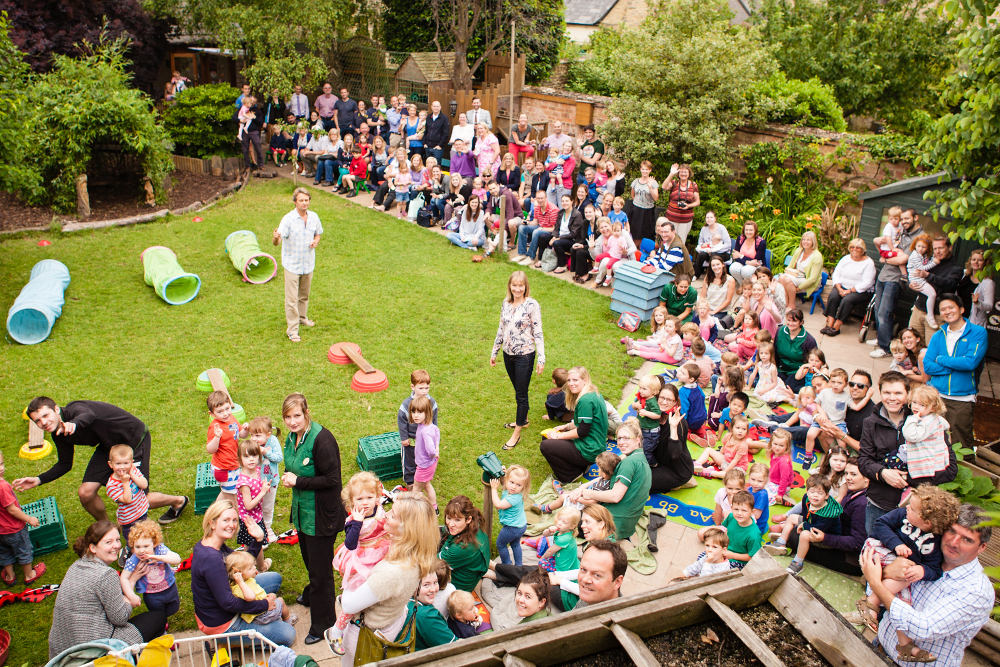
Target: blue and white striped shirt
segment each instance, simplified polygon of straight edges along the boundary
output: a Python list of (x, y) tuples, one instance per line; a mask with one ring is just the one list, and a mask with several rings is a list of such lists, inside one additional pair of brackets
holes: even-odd
[[(937, 658), (935, 662), (926, 664), (941, 667), (960, 667), (966, 648), (988, 619), (994, 603), (994, 591), (978, 560), (944, 572), (942, 577), (934, 581), (919, 581), (911, 584), (912, 605), (895, 598), (879, 626), (878, 641), (891, 659), (897, 659), (897, 629), (912, 639), (916, 647), (924, 649)], [(900, 662), (901, 666), (914, 664)]]

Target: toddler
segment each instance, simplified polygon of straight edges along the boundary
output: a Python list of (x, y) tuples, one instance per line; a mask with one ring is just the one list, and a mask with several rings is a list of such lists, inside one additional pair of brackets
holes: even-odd
[(470, 638), (492, 630), (490, 623), (484, 619), (480, 612), (476, 598), (471, 592), (456, 590), (448, 599), (448, 626), (458, 639)]
[(720, 418), (720, 432), (730, 430), (732, 427), (733, 419), (738, 416), (747, 417), (746, 409), (749, 404), (749, 397), (743, 391), (739, 391), (732, 394), (729, 399), (729, 405), (722, 410)]
[[(883, 563), (882, 584), (906, 603), (911, 601), (909, 586), (911, 581), (935, 581), (943, 575), (940, 536), (957, 521), (960, 504), (956, 497), (944, 490), (929, 484), (922, 484), (913, 491), (906, 507), (897, 508), (876, 520), (871, 536), (865, 542), (862, 553), (873, 550)], [(877, 616), (881, 600), (872, 592), (866, 597), (858, 600), (857, 605), (865, 624), (877, 631)], [(913, 656), (918, 649), (907, 635), (898, 630), (898, 656), (905, 662), (904, 656)], [(922, 574), (916, 580), (911, 565)]]
[(662, 324), (647, 341), (638, 342), (627, 339), (628, 354), (632, 356), (639, 356), (645, 359), (675, 365), (682, 360), (684, 352), (683, 342), (677, 331), (677, 320), (673, 316), (665, 315)]
[(637, 413), (642, 436), (642, 444), (643, 450), (650, 467), (656, 467), (658, 463), (655, 457), (655, 452), (659, 436), (660, 426), (659, 420), (661, 413), (657, 400), (657, 396), (662, 388), (662, 383), (659, 377), (655, 375), (647, 375), (640, 380), (636, 400), (631, 407)]
[(934, 315), (936, 296), (936, 290), (925, 278), (915, 275), (916, 270), (929, 271), (939, 264), (933, 256), (931, 250), (932, 246), (931, 237), (927, 234), (922, 234), (912, 241), (906, 266), (907, 272), (907, 278), (910, 288), (926, 296), (926, 321), (933, 329), (938, 327)]
[(718, 336), (720, 325), (718, 318), (711, 314), (711, 308), (709, 302), (703, 298), (699, 298), (695, 304), (695, 313), (692, 320), (698, 327), (701, 337), (708, 342), (714, 342)]
[[(750, 462), (748, 433), (749, 423), (745, 416), (740, 415), (733, 418), (732, 431), (723, 438), (721, 451), (710, 448), (706, 448), (694, 463), (694, 473), (707, 478), (723, 478), (730, 468), (735, 467), (745, 470)], [(710, 459), (714, 466), (704, 466)]]
[(874, 240), (878, 244), (880, 256), (884, 259), (888, 259), (894, 257), (898, 254), (897, 247), (902, 230), (900, 222), (902, 210), (900, 206), (892, 206), (887, 213), (887, 223), (882, 231), (882, 235)]
[[(258, 573), (254, 557), (245, 551), (235, 551), (226, 556), (225, 561), (230, 580), (230, 586), (234, 596), (245, 601), (262, 600), (267, 599), (267, 594), (261, 586), (256, 582), (255, 578)], [(279, 597), (275, 599), (275, 607), (257, 615), (250, 613), (241, 614), (243, 620), (249, 623), (268, 624), (280, 619), (294, 625), (298, 621), (297, 616), (291, 615), (289, 610), (283, 599)]]
[(914, 364), (910, 358), (907, 350), (900, 339), (893, 339), (890, 343), (890, 352), (893, 359), (888, 370), (906, 373), (914, 369)]
[(787, 387), (779, 377), (774, 359), (775, 348), (773, 343), (768, 342), (759, 344), (757, 351), (757, 360), (747, 384), (753, 385), (756, 378), (757, 382), (754, 391), (759, 399), (768, 404), (777, 404), (787, 400), (794, 400), (795, 396)]
[[(511, 563), (511, 553), (513, 557), (513, 565), (522, 566), (521, 540), (527, 525), (524, 506), (529, 497), (530, 489), (530, 472), (522, 466), (514, 465), (505, 470), (503, 479), (491, 479), (490, 483), (493, 505), (498, 511), (498, 516), (501, 526), (496, 542), (499, 556), (502, 563), (507, 564)], [(497, 493), (502, 481), (505, 490), (502, 496)]]
[(393, 173), (392, 180), (395, 193), (395, 200), (399, 204), (397, 212), (398, 217), (402, 219), (407, 217), (407, 210), (410, 197), (410, 187), (412, 183), (412, 178), (410, 170), (405, 164), (400, 163), (397, 168)]
[[(346, 590), (355, 590), (364, 584), (373, 567), (386, 557), (391, 544), (386, 527), (386, 515), (380, 503), (383, 485), (373, 473), (362, 471), (352, 476), (342, 491), (342, 500), (350, 515), (346, 522), (344, 543), (337, 549), (333, 559), (333, 566), (341, 575), (343, 586)], [(334, 626), (325, 631), (326, 638), (334, 652), (340, 655), (344, 655), (343, 634), (353, 616), (341, 613)]]
[(950, 427), (948, 422), (943, 416), (947, 410), (938, 391), (930, 385), (916, 385), (910, 393), (910, 405), (912, 412), (906, 419), (901, 430), (906, 442), (898, 448), (897, 457), (905, 464), (907, 472), (916, 484), (921, 478), (931, 478), (949, 466), (949, 446), (945, 436)]
[(782, 427), (773, 432), (769, 445), (770, 459), (770, 469), (768, 481), (765, 486), (768, 496), (769, 505), (778, 500), (784, 505), (790, 507), (795, 504), (788, 493), (794, 478), (791, 458), (792, 440), (791, 433)]
[(248, 438), (257, 445), (261, 454), (261, 473), (268, 490), (261, 503), (268, 544), (277, 541), (277, 536), (274, 532), (272, 526), (278, 484), (280, 477), (279, 465), (283, 459), (283, 450), (279, 440), (280, 430), (274, 427), (270, 418), (263, 416), (251, 419), (247, 426)]
[(670, 316), (667, 310), (664, 306), (657, 306), (652, 312), (650, 321), (651, 335), (643, 340), (635, 340), (630, 337), (624, 337), (619, 340), (625, 346), (627, 350), (635, 346), (647, 347), (659, 350), (666, 333), (664, 326), (665, 323)]
[(809, 547), (809, 538), (802, 540), (802, 536), (815, 530), (827, 534), (840, 534), (842, 509), (839, 503), (830, 496), (831, 485), (828, 478), (818, 475), (812, 475), (806, 481), (806, 500), (802, 515), (790, 513), (786, 516), (780, 535), (770, 544), (764, 548), (773, 555), (783, 555), (787, 552), (786, 543), (794, 528), (799, 534), (799, 549), (786, 570), (797, 577), (804, 567), (804, 559)]
[(437, 513), (436, 493), (432, 484), (433, 478), (439, 461), (440, 439), (440, 431), (433, 421), (433, 405), (428, 396), (420, 396), (413, 399), (409, 407), (409, 421), (417, 425), (414, 441), (414, 452), (416, 468), (414, 476), (414, 485), (415, 491), (425, 494)]
[(620, 196), (616, 196), (613, 200), (612, 209), (608, 216), (612, 223), (619, 222), (622, 226), (623, 230), (628, 231), (629, 220), (627, 215), (623, 209), (625, 202), (624, 198)]
[(272, 560), (263, 558), (263, 549), (267, 542), (266, 528), (263, 518), (262, 501), (270, 491), (270, 485), (265, 482), (260, 469), (261, 457), (260, 449), (253, 440), (240, 441), (239, 450), (241, 468), (237, 483), (237, 510), (239, 518), (238, 544), (244, 546), (246, 552), (256, 558), (256, 566), (259, 571), (268, 571)]
[(593, 259), (599, 266), (595, 284), (599, 283), (606, 287), (611, 285), (614, 265), (625, 257), (628, 246), (621, 221), (611, 222), (610, 232), (604, 239), (603, 253)]
[(730, 396), (737, 392), (741, 392), (744, 386), (744, 377), (738, 366), (738, 357), (733, 353), (726, 351), (720, 364), (720, 369), (715, 382), (715, 389), (709, 400), (708, 410), (709, 416), (708, 426), (715, 431), (719, 430), (723, 411), (729, 406)]
[(573, 412), (566, 407), (566, 400), (565, 387), (568, 380), (568, 369), (559, 367), (552, 371), (551, 377), (553, 382), (553, 387), (549, 389), (545, 400), (546, 414), (542, 416), (543, 419), (566, 423), (572, 420)]
[(481, 201), (485, 201), (487, 198), (488, 192), (483, 183), (483, 179), (477, 176), (473, 179), (471, 192), (473, 196), (478, 197)]
[(768, 524), (770, 499), (766, 487), (769, 475), (769, 469), (767, 465), (762, 463), (752, 463), (749, 468), (748, 475), (748, 483), (747, 491), (754, 497), (754, 506), (752, 514), (762, 535), (766, 533)]
[[(128, 545), (132, 553), (124, 564), (120, 577), (123, 593), (133, 606), (137, 607), (144, 601), (149, 610), (161, 610), (168, 617), (179, 611), (180, 599), (173, 568), (181, 564), (180, 556), (165, 546), (161, 529), (156, 523), (150, 520), (143, 520), (135, 525), (129, 534)], [(145, 573), (137, 577), (134, 572), (141, 564), (145, 566)], [(142, 601), (137, 594), (143, 594)]]
[(211, 391), (206, 400), (212, 419), (208, 429), (206, 449), (212, 455), (211, 468), (214, 477), (220, 486), (220, 493), (223, 499), (227, 499), (236, 504), (236, 484), (239, 474), (238, 446), (237, 439), (246, 436), (246, 431), (232, 415), (233, 404), (229, 395), (223, 391)]
[(821, 372), (829, 375), (829, 370), (826, 363), (825, 354), (817, 348), (814, 348), (808, 352), (806, 363), (802, 364), (795, 374), (796, 380), (803, 380), (806, 385), (811, 385), (812, 381), (813, 375)]
[(129, 553), (128, 540), (131, 528), (138, 522), (147, 519), (149, 504), (145, 491), (148, 487), (148, 482), (133, 460), (133, 449), (128, 445), (121, 444), (113, 446), (110, 450), (108, 463), (112, 473), (106, 484), (106, 491), (109, 498), (116, 503), (116, 519), (119, 525), (123, 541), (126, 545), (121, 554), (119, 565), (123, 564)]
[[(837, 368), (830, 372), (829, 386), (818, 392), (816, 400), (819, 408), (817, 415), (817, 420), (826, 419), (846, 434), (846, 411), (851, 396), (846, 389), (848, 378), (845, 369)], [(806, 440), (803, 468), (807, 469), (815, 463), (815, 458), (814, 450), (817, 439), (821, 437), (822, 429), (817, 425), (813, 425), (808, 430)], [(832, 441), (831, 437), (823, 435), (822, 441)]]
[(34, 553), (27, 526), (37, 527), (41, 524), (38, 518), (24, 513), (10, 484), (4, 478), (5, 469), (3, 453), (0, 452), (0, 525), (0, 579), (8, 586), (13, 586), (16, 580), (15, 564), (21, 566), (26, 586), (31, 584), (43, 575), (47, 568), (42, 561), (32, 566)]
[[(604, 451), (596, 457), (595, 462), (599, 474), (592, 480), (578, 488), (588, 488), (599, 491), (610, 490), (612, 478), (621, 459), (618, 455), (610, 451)], [(532, 509), (539, 513), (551, 513), (562, 507), (565, 502), (578, 511), (582, 511), (584, 505), (565, 500), (567, 494), (563, 493), (560, 488), (558, 497), (550, 503), (542, 505), (533, 504)], [(522, 540), (523, 544), (532, 548), (540, 548), (539, 543), (545, 538), (527, 538)]]
[(738, 354), (740, 361), (745, 362), (749, 361), (756, 351), (757, 342), (755, 337), (760, 328), (759, 318), (757, 314), (749, 311), (747, 311), (744, 316), (740, 332), (727, 334), (724, 339), (729, 345), (729, 350)]
[(817, 474), (829, 478), (831, 489), (831, 496), (841, 504), (847, 493), (846, 467), (850, 456), (849, 452), (845, 447), (838, 445), (832, 445), (824, 457), (819, 467)]
[[(741, 570), (752, 557), (760, 549), (761, 535), (752, 515), (754, 504), (753, 496), (745, 490), (740, 490), (732, 497), (732, 512), (722, 521), (722, 528), (726, 531), (729, 541), (729, 545), (725, 552), (730, 561), (730, 565)], [(705, 535), (714, 527), (705, 527), (698, 530), (698, 536), (701, 541), (705, 541)]]
[(705, 426), (708, 418), (705, 396), (697, 381), (701, 372), (697, 363), (689, 362), (677, 368), (677, 378), (681, 385), (678, 391), (679, 397), (679, 407), (681, 414), (687, 421), (689, 428), (689, 439), (701, 446), (706, 447), (714, 445), (714, 439), (710, 444)]
[(431, 423), (437, 425), (438, 409), (436, 401), (429, 394), (431, 379), (429, 373), (423, 369), (418, 369), (411, 372), (410, 379), (411, 393), (401, 404), (397, 412), (397, 426), (402, 446), (403, 479), (405, 485), (410, 486), (414, 485), (414, 477), (416, 468), (414, 448), (414, 439), (416, 435), (417, 425), (409, 420), (411, 402), (416, 398), (422, 396), (426, 397), (430, 400), (432, 407), (432, 416)]
[(702, 536), (706, 551), (699, 555), (696, 561), (685, 568), (683, 579), (701, 577), (728, 571), (732, 568), (726, 553), (729, 542), (729, 538), (727, 532), (721, 528), (715, 526), (707, 528)]
[(700, 336), (692, 340), (690, 349), (692, 358), (691, 360), (700, 370), (697, 380), (698, 385), (705, 390), (710, 390), (712, 383), (712, 376), (714, 373), (715, 365), (712, 361), (706, 354), (707, 349), (715, 346), (708, 346), (705, 341)]

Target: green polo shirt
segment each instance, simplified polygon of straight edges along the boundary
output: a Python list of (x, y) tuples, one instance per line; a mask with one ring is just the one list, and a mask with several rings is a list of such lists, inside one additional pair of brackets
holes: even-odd
[(575, 446), (582, 457), (592, 464), (598, 455), (606, 450), (608, 418), (606, 405), (604, 400), (598, 392), (592, 391), (581, 396), (575, 406), (573, 421), (577, 427), (582, 423), (589, 423), (591, 426), (589, 434), (574, 441)]
[[(316, 422), (311, 422), (309, 429), (300, 443), (296, 444), (297, 436), (290, 432), (286, 438), (284, 450), (284, 460), (286, 471), (291, 472), (297, 476), (312, 477), (316, 474), (315, 463), (313, 455), (313, 448), (316, 437), (322, 429), (321, 425)], [(293, 526), (299, 531), (307, 535), (316, 535), (315, 491), (310, 489), (302, 489), (295, 487), (292, 490), (292, 503), (290, 519)]]
[(487, 571), (490, 560), (490, 547), (489, 540), (485, 532), (480, 530), (476, 537), (476, 542), (470, 543), (458, 543), (452, 535), (448, 535), (439, 552), (439, 557), (447, 562), (452, 569), (452, 582), (457, 589), (471, 592), (482, 578), (483, 574)]
[(408, 604), (409, 611), (416, 605), (415, 619), (416, 629), (416, 650), (421, 650), (457, 641), (456, 637), (438, 610), (432, 605), (421, 604), (411, 600)]
[[(736, 553), (747, 554), (752, 557), (761, 547), (761, 533), (755, 521), (751, 518), (749, 525), (741, 527), (731, 513), (723, 521), (722, 526), (726, 529), (729, 540), (728, 550)], [(740, 563), (740, 561), (731, 560), (733, 564)]]
[(641, 448), (637, 448), (621, 459), (615, 470), (611, 483), (612, 489), (619, 481), (627, 486), (625, 494), (618, 503), (601, 503), (608, 509), (615, 521), (616, 535), (623, 539), (629, 539), (634, 532), (637, 521), (642, 516), (651, 486), (651, 469)]
[(677, 316), (681, 314), (685, 309), (689, 310), (688, 314), (680, 323), (688, 322), (692, 320), (695, 305), (698, 296), (696, 291), (689, 285), (686, 293), (682, 295), (678, 293), (674, 283), (667, 283), (662, 289), (660, 295), (660, 300), (663, 301), (666, 308), (671, 315)]
[(779, 372), (784, 374), (795, 373), (807, 359), (808, 351), (815, 347), (815, 340), (808, 344), (810, 337), (803, 327), (795, 338), (791, 337), (787, 325), (782, 325), (778, 330), (774, 340), (776, 365)]
[(556, 572), (564, 572), (579, 569), (579, 559), (577, 553), (577, 546), (574, 531), (557, 533), (553, 537), (553, 543), (561, 549), (554, 555), (555, 565)]

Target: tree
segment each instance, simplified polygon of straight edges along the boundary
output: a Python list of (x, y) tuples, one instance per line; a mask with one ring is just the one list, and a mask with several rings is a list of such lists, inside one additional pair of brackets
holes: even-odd
[(782, 68), (789, 77), (802, 80), (814, 78), (832, 86), (845, 113), (869, 115), (887, 119), (900, 127), (912, 127), (917, 123), (915, 115), (934, 106), (937, 85), (949, 69), (954, 48), (951, 36), (952, 20), (938, 15), (935, 0), (764, 0), (753, 19), (764, 38), (771, 45)]
[(96, 44), (103, 30), (111, 38), (126, 37), (129, 41), (130, 68), (135, 86), (154, 95), (158, 72), (168, 48), (166, 36), (168, 26), (165, 22), (154, 19), (141, 5), (139, 0), (89, 0), (85, 2), (70, 2), (51, 0), (35, 0), (28, 2), (17, 0), (0, 0), (0, 11), (8, 11), (10, 37), (15, 46), (23, 52), (26, 62), (37, 72), (48, 72), (53, 66), (52, 55), (79, 55), (77, 45), (85, 41)]
[(328, 75), (328, 68), (323, 58), (335, 38), (343, 31), (354, 25), (360, 14), (367, 10), (365, 3), (355, 3), (348, 0), (313, 0), (309, 2), (291, 3), (275, 0), (191, 0), (181, 3), (170, 0), (145, 0), (147, 6), (159, 15), (169, 17), (182, 30), (193, 33), (207, 33), (217, 40), (219, 47), (234, 53), (242, 53), (245, 63), (242, 73), (253, 88), (259, 91), (277, 90), (282, 94), (291, 94), (295, 84), (316, 85)]
[(945, 180), (961, 178), (961, 185), (933, 193), (937, 205), (933, 214), (952, 217), (946, 228), (953, 238), (971, 239), (987, 247), (987, 262), (993, 262), (994, 270), (1000, 270), (1000, 256), (995, 245), (1000, 242), (1000, 102), (1000, 26), (995, 15), (995, 4), (986, 0), (947, 0), (943, 5), (944, 13), (963, 27), (957, 37), (959, 70), (945, 78), (942, 101), (949, 109), (921, 140), (922, 163), (933, 169), (946, 172)]
[(28, 99), (27, 95), (30, 70), (23, 53), (19, 51), (10, 38), (7, 12), (0, 12), (0, 154), (6, 157), (0, 161), (0, 190), (21, 193), (29, 197), (39, 197), (42, 192), (42, 180), (38, 170), (25, 159), (18, 159), (32, 154), (33, 148), (29, 143), (30, 127), (25, 110)]
[(572, 87), (618, 97), (608, 108), (609, 121), (600, 128), (606, 140), (635, 172), (643, 159), (650, 159), (659, 178), (664, 178), (672, 162), (691, 162), (697, 178), (711, 181), (728, 173), (729, 138), (735, 128), (748, 120), (762, 117), (757, 101), (748, 93), (755, 82), (768, 78), (778, 68), (773, 58), (754, 29), (730, 26), (731, 13), (725, 0), (664, 0), (656, 4), (638, 30), (600, 31), (591, 38), (591, 57), (571, 70)]

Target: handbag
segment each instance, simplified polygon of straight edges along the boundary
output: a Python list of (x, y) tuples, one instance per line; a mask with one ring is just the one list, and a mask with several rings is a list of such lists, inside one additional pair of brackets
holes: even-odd
[(399, 633), (393, 641), (388, 640), (379, 633), (367, 627), (362, 620), (356, 647), (354, 665), (363, 665), (409, 654), (414, 652), (416, 635), (415, 628), (415, 604), (409, 608), (406, 619)]
[(542, 255), (540, 262), (541, 266), (540, 267), (543, 272), (552, 272), (557, 266), (557, 258), (553, 248), (546, 248)]
[(629, 332), (635, 332), (641, 324), (642, 320), (640, 316), (636, 313), (631, 311), (625, 311), (621, 313), (616, 325)]
[(410, 221), (415, 221), (421, 208), (423, 208), (425, 201), (424, 196), (422, 193), (410, 200), (407, 210), (407, 216)]

